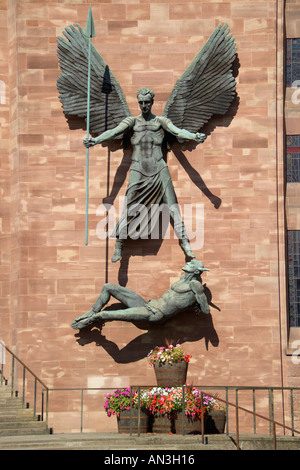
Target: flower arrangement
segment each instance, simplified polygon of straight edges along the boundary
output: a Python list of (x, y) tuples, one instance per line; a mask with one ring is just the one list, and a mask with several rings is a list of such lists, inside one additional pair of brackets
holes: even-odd
[[(171, 388), (154, 387), (147, 390), (142, 390), (140, 393), (140, 400), (141, 406), (145, 408), (151, 415), (156, 416), (162, 416), (166, 414), (170, 416), (174, 411), (178, 411), (182, 407), (180, 393), (177, 393), (177, 389), (179, 390), (179, 388)], [(137, 394), (134, 398), (135, 405), (137, 402)]]
[[(142, 390), (140, 393), (140, 405), (152, 415), (157, 417), (158, 416), (168, 415), (169, 417), (173, 414), (182, 411), (183, 407), (183, 391), (182, 387), (173, 387), (167, 388), (157, 387), (153, 387), (146, 390)], [(201, 391), (194, 387), (186, 387), (184, 391), (184, 403), (185, 415), (193, 419), (201, 418)], [(222, 409), (221, 405), (214, 399), (203, 394), (203, 412), (205, 413), (213, 409)], [(133, 398), (134, 407), (137, 407), (138, 397), (136, 393)]]
[(130, 408), (130, 388), (126, 388), (124, 389), (118, 389), (116, 390), (112, 393), (106, 396), (106, 399), (104, 407), (106, 412), (107, 412), (107, 416), (115, 415), (119, 416), (121, 411), (124, 410), (129, 410)]
[[(172, 387), (168, 388), (158, 387), (152, 387), (148, 389), (140, 391), (140, 404), (141, 408), (147, 411), (151, 415), (155, 417), (167, 415), (169, 417), (183, 410), (183, 387)], [(113, 393), (107, 395), (104, 407), (109, 417), (113, 415), (120, 416), (121, 411), (130, 409), (130, 388), (116, 389)], [(201, 391), (195, 387), (187, 386), (184, 390), (184, 403), (185, 415), (192, 419), (197, 419), (201, 418)], [(206, 413), (214, 409), (223, 409), (220, 403), (215, 399), (203, 394), (203, 411)], [(138, 408), (138, 392), (132, 393), (132, 408)]]
[(226, 408), (224, 404), (222, 403), (221, 403), (214, 398), (204, 395), (203, 396), (203, 403), (208, 411), (215, 410), (225, 410)]
[[(201, 417), (201, 391), (193, 387), (194, 388), (189, 388), (186, 390), (185, 397), (185, 415), (193, 419), (200, 419)], [(206, 403), (203, 395), (203, 413), (207, 413)]]
[(170, 362), (174, 363), (183, 362), (189, 362), (192, 356), (184, 353), (182, 345), (176, 343), (176, 346), (170, 345), (166, 347), (156, 347), (148, 354), (149, 362), (152, 365), (156, 363), (161, 363)]

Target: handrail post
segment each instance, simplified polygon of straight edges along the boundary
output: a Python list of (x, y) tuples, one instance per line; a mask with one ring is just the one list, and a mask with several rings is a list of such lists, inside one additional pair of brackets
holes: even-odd
[(12, 366), (11, 375), (11, 396), (13, 396), (14, 390), (14, 356), (12, 356), (12, 363), (11, 368)]
[(80, 431), (82, 434), (83, 428), (83, 388), (81, 388), (81, 420)]
[(238, 406), (236, 406), (236, 450), (240, 450), (239, 443), (239, 421), (238, 410)]
[(49, 390), (47, 387), (46, 392), (46, 424), (48, 428), (48, 413), (49, 397)]
[(4, 360), (5, 354), (5, 349), (4, 344), (0, 339), (1, 355), (1, 385), (3, 384), (4, 374), (4, 366), (5, 358)]
[[(132, 413), (133, 415), (132, 406), (132, 385), (130, 388), (130, 436), (132, 436)], [(138, 392), (139, 394), (139, 389)]]
[(41, 419), (43, 422), (44, 414), (44, 390), (42, 390), (42, 396), (41, 411)]
[(276, 425), (274, 421), (273, 422), (273, 442), (274, 450), (276, 450)]
[(273, 388), (269, 388), (269, 410), (270, 428), (270, 435), (272, 432), (272, 426), (271, 421), (275, 420), (274, 419), (274, 409), (273, 392)]
[(182, 434), (185, 435), (185, 387), (183, 384), (182, 389)]
[(34, 417), (36, 417), (36, 409), (37, 393), (37, 381), (35, 377), (34, 384)]
[(25, 372), (26, 370), (24, 366), (23, 368), (23, 382), (22, 397), (22, 402), (24, 407), (25, 403), (25, 389), (26, 385), (24, 384), (26, 384), (25, 379)]
[(291, 410), (291, 422), (292, 432), (292, 436), (294, 436), (294, 401), (293, 392), (293, 388), (291, 388), (290, 391)]
[(202, 444), (204, 444), (204, 414), (203, 397), (203, 393), (201, 390), (201, 432), (202, 440)]
[(236, 395), (236, 442), (237, 450), (241, 449), (240, 448), (239, 445), (239, 424), (238, 407), (238, 388), (235, 389)]
[(255, 413), (256, 409), (255, 392), (255, 388), (253, 388), (253, 431), (255, 435), (256, 433), (256, 415)]
[(141, 413), (140, 406), (140, 398), (141, 388), (139, 385), (138, 390), (138, 437), (140, 437), (140, 426), (141, 416), (140, 411)]
[(226, 393), (226, 435), (230, 434), (229, 433), (229, 416), (228, 409), (229, 411), (228, 400), (229, 402), (228, 397), (229, 399), (228, 394), (228, 386), (225, 387)]

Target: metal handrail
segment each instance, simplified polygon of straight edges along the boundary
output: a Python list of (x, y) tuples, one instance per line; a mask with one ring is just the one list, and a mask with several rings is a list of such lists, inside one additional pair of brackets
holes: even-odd
[[(233, 403), (226, 400), (221, 399), (218, 397), (211, 394), (205, 394), (208, 396), (224, 403), (227, 405), (232, 406), (236, 408), (236, 446), (237, 450), (240, 450), (239, 441), (239, 416), (238, 414), (239, 410), (249, 413), (255, 416), (268, 421), (272, 426), (273, 442), (274, 450), (276, 450), (276, 426), (280, 426), (295, 433), (300, 434), (300, 432), (283, 424), (259, 414)], [(201, 422), (201, 428), (202, 444), (204, 444), (204, 427)], [(203, 417), (203, 394), (205, 393), (201, 391), (201, 414)]]
[[(227, 425), (228, 426), (228, 407), (232, 406), (236, 408), (236, 414), (235, 418), (236, 424), (236, 444), (237, 450), (240, 450), (239, 442), (240, 438), (239, 425), (239, 410), (253, 415), (254, 419), (254, 424), (256, 418), (264, 419), (270, 423), (270, 432), (273, 436), (274, 448), (276, 448), (276, 426), (280, 426), (285, 430), (291, 431), (292, 435), (296, 434), (300, 434), (300, 432), (294, 428), (294, 420), (292, 415), (292, 428), (284, 424), (243, 407), (226, 399), (225, 401), (219, 397), (203, 391), (201, 391), (201, 405), (202, 409), (201, 414), (203, 416), (204, 407), (203, 406), (203, 395), (213, 398), (225, 404), (226, 405)], [(228, 397), (228, 391), (232, 390), (236, 392), (236, 401), (237, 399), (237, 392), (240, 390), (253, 390), (253, 397), (256, 390), (269, 390), (269, 400), (272, 395), (274, 390), (281, 391), (290, 391), (292, 399), (293, 397), (293, 390), (300, 391), (300, 387), (267, 387), (261, 386), (257, 387), (249, 386), (242, 386), (238, 387), (234, 386), (202, 386), (201, 388), (206, 390), (210, 388), (216, 390), (226, 390), (226, 397)], [(80, 432), (83, 432), (83, 392), (88, 391), (115, 390), (115, 387), (96, 387), (92, 388), (86, 387), (79, 387), (75, 388), (55, 388), (51, 389), (47, 388), (47, 398), (48, 396), (49, 392), (60, 391), (80, 391), (81, 395), (80, 424)], [(140, 404), (140, 390), (142, 389), (158, 387), (156, 385), (145, 385), (141, 386), (134, 386), (130, 387), (132, 398), (132, 389), (138, 390), (138, 404)], [(140, 435), (140, 406), (138, 406), (138, 422), (137, 431), (139, 437)], [(204, 443), (204, 420), (201, 420), (201, 429), (202, 443)], [(183, 387), (183, 415), (184, 413), (184, 389), (190, 387), (185, 385)], [(183, 422), (183, 434), (185, 434), (185, 430), (184, 419)], [(132, 424), (130, 421), (130, 434), (132, 429)], [(291, 403), (291, 410), (293, 413), (293, 403)], [(226, 434), (229, 435), (228, 427), (227, 428)], [(255, 404), (255, 397), (253, 401)]]
[[(294, 427), (290, 427), (286, 425), (257, 413), (240, 406), (236, 403), (237, 404), (232, 403), (227, 400), (224, 400), (217, 396), (205, 392), (205, 396), (207, 396), (223, 403), (226, 405), (226, 410), (228, 410), (228, 406), (233, 406), (236, 410), (236, 449), (240, 451), (239, 440), (240, 435), (239, 430), (239, 416), (238, 414), (239, 410), (248, 413), (252, 414), (256, 418), (260, 418), (265, 420), (269, 422), (272, 427), (273, 443), (274, 450), (276, 450), (276, 426), (281, 426), (286, 430), (292, 431), (292, 434), (296, 433), (300, 435), (300, 431), (295, 430)], [(202, 390), (200, 394), (201, 412), (201, 416), (204, 416), (204, 408), (203, 401), (204, 393)], [(204, 436), (204, 419), (201, 419), (201, 435), (202, 445), (205, 441)], [(182, 411), (184, 415), (185, 405), (184, 390), (186, 386), (182, 386), (183, 391), (182, 398)], [(138, 435), (140, 435), (140, 408), (138, 405)], [(276, 388), (277, 390), (290, 389), (286, 387), (270, 387), (266, 388), (270, 391)], [(145, 387), (138, 386), (138, 394), (138, 398), (140, 395), (140, 390)], [(226, 387), (226, 389), (231, 388), (236, 390), (241, 389), (236, 387)], [(253, 387), (240, 387), (243, 389), (253, 389)], [(184, 419), (183, 421), (183, 434), (185, 434)], [(264, 387), (256, 387), (259, 389), (267, 389)]]
[[(41, 379), (20, 359), (3, 343), (1, 341), (1, 347), (5, 349), (11, 356), (12, 361), (11, 364), (11, 395), (12, 397), (17, 390), (15, 388), (15, 361), (22, 366), (23, 370), (22, 379), (22, 396), (23, 406), (25, 403), (25, 398), (26, 370), (34, 379), (34, 401), (33, 405), (34, 417), (36, 417), (37, 393), (37, 383), (39, 383), (47, 393), (46, 404), (46, 424), (48, 424), (48, 393), (49, 389)], [(6, 383), (6, 380), (4, 376), (4, 368), (3, 353), (2, 355), (0, 376), (1, 380), (1, 386), (4, 379)], [(43, 410), (44, 406), (43, 391), (42, 389), (42, 408), (41, 419), (43, 420), (44, 413)]]

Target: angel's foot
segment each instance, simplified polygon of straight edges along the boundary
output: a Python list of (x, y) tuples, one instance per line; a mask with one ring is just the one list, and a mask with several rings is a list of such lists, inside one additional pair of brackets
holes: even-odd
[(121, 260), (121, 251), (119, 250), (115, 250), (115, 251), (111, 259), (112, 263), (114, 263), (120, 260)]
[(117, 240), (115, 246), (114, 254), (113, 255), (111, 261), (114, 263), (120, 260), (122, 256), (122, 254), (123, 242), (121, 240)]
[(183, 239), (182, 242), (181, 246), (187, 257), (191, 258), (195, 258), (195, 254), (192, 252), (189, 241), (187, 239)]
[(94, 324), (92, 323), (100, 321), (102, 320), (99, 312), (95, 312), (92, 310), (81, 316), (76, 318), (74, 322), (70, 326), (74, 329), (81, 329), (88, 326)]

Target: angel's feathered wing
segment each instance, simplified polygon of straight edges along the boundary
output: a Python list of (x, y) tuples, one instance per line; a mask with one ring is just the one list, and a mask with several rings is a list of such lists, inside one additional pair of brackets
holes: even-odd
[[(57, 83), (57, 88), (59, 92), (59, 98), (62, 104), (65, 115), (70, 116), (78, 116), (86, 119), (87, 115), (88, 71), (88, 55), (89, 41), (80, 25), (75, 26), (71, 25), (63, 31), (65, 38), (58, 36), (58, 56), (61, 70), (61, 74), (58, 78)], [(91, 53), (91, 83), (90, 106), (90, 132), (93, 134), (99, 134), (118, 125), (122, 120), (131, 115), (125, 98), (123, 92), (119, 83), (101, 56), (92, 44)]]
[(170, 118), (177, 127), (186, 129), (193, 133), (199, 131), (208, 120), (214, 115), (225, 115), (235, 95), (236, 82), (232, 72), (232, 63), (235, 57), (236, 49), (234, 40), (226, 25), (219, 24), (204, 46), (195, 57), (176, 83), (164, 110), (163, 116)]

